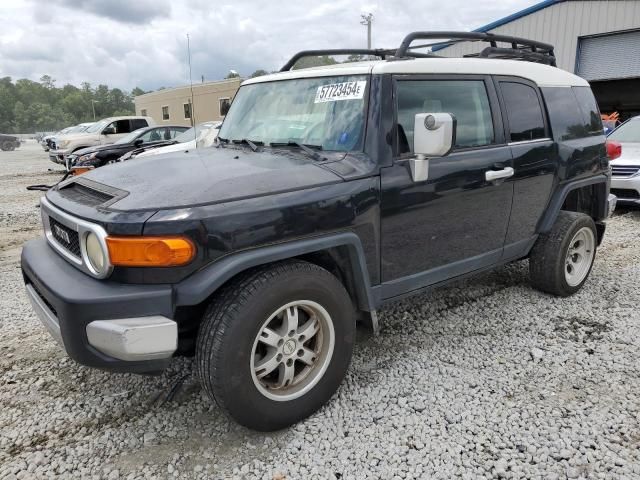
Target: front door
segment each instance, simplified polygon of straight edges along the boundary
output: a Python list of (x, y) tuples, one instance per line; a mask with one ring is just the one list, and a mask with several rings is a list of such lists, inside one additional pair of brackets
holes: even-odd
[[(394, 163), (381, 171), (381, 224), (382, 298), (388, 298), (500, 262), (511, 211), (513, 194), (511, 149), (506, 145), (498, 101), (493, 81), (488, 76), (455, 76), (451, 77), (413, 76), (399, 76), (393, 79), (397, 127)], [(444, 112), (453, 114), (457, 122), (455, 148), (448, 156), (429, 159), (428, 180), (419, 182), (412, 180), (409, 163), (413, 157), (414, 114)], [(498, 180), (487, 180), (487, 172), (500, 172)]]

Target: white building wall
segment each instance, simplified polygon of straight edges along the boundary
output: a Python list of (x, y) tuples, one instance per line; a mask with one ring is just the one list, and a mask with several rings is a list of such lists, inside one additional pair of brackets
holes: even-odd
[[(516, 36), (536, 40), (554, 45), (558, 67), (573, 72), (575, 72), (578, 37), (628, 30), (640, 29), (640, 0), (570, 0), (553, 5), (489, 31), (493, 33)], [(465, 43), (445, 48), (434, 53), (453, 57), (471, 53), (477, 53), (488, 45), (484, 43)]]

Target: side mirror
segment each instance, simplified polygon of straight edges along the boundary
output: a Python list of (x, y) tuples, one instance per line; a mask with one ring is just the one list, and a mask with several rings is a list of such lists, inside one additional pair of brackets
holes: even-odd
[(103, 135), (109, 135), (116, 134), (116, 131), (114, 127), (106, 127), (102, 132)]
[(426, 181), (428, 177), (429, 158), (445, 156), (450, 153), (455, 144), (456, 128), (456, 119), (451, 113), (421, 113), (415, 115), (414, 128), (414, 151), (416, 158), (410, 160), (411, 173), (414, 181)]
[(144, 142), (143, 139), (140, 138), (135, 140), (133, 145), (136, 147), (140, 147)]

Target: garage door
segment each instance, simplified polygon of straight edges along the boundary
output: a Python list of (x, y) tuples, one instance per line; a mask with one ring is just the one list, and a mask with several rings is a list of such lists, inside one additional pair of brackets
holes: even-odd
[(589, 81), (626, 78), (640, 77), (640, 31), (630, 32), (580, 39), (579, 46), (578, 69), (578, 75)]

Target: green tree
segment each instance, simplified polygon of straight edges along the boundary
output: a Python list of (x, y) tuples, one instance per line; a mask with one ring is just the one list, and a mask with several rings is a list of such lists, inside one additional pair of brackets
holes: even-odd
[(259, 69), (255, 71), (250, 75), (250, 78), (253, 78), (266, 75), (270, 73), (263, 69)]
[(332, 65), (338, 63), (334, 58), (327, 55), (321, 55), (323, 56), (318, 56), (304, 57), (297, 61), (293, 68), (294, 69), (298, 69), (307, 68), (311, 67), (318, 66)]

